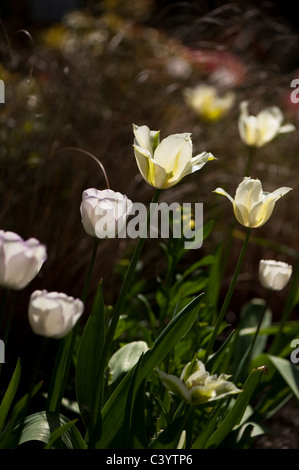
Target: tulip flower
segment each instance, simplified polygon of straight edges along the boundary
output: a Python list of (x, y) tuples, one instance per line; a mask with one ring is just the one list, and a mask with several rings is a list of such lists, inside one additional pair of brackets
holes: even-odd
[(35, 238), (31, 238), (25, 241), (17, 234), (13, 232), (0, 230), (0, 284), (1, 286), (15, 290), (19, 290), (25, 288), (39, 272), (43, 264), (47, 258), (46, 247)]
[(235, 94), (232, 92), (228, 92), (222, 96), (219, 96), (215, 87), (206, 85), (199, 85), (194, 88), (186, 88), (183, 92), (186, 103), (203, 119), (210, 122), (216, 121), (223, 117), (232, 107), (235, 101)]
[(132, 209), (133, 205), (131, 201), (126, 196), (114, 191), (110, 189), (102, 190), (98, 190), (94, 188), (90, 188), (83, 192), (80, 209), (83, 227), (88, 234), (100, 238), (113, 238), (122, 231), (125, 226), (126, 220)]
[(240, 114), (238, 124), (240, 136), (242, 140), (246, 145), (256, 147), (261, 147), (274, 139), (278, 135), (291, 132), (295, 130), (295, 126), (291, 124), (286, 124), (282, 125), (283, 121), (283, 112), (276, 106), (269, 107), (264, 109), (255, 116), (248, 114), (248, 101), (243, 101), (240, 105)]
[(231, 376), (224, 374), (218, 375), (211, 375), (205, 368), (204, 364), (201, 361), (197, 360), (194, 362), (189, 362), (184, 368), (179, 379), (177, 376), (165, 373), (158, 369), (156, 369), (164, 386), (172, 393), (178, 396), (188, 404), (200, 404), (209, 402), (220, 399), (228, 395), (239, 393), (242, 391), (228, 380)]
[(58, 339), (66, 336), (75, 325), (82, 314), (84, 309), (84, 305), (82, 301), (74, 298), (63, 293), (53, 292), (49, 292), (45, 290), (36, 290), (31, 295), (29, 303), (28, 315), (30, 326), (35, 334)]
[(276, 261), (272, 260), (261, 260), (259, 264), (259, 278), (262, 286), (268, 289), (278, 291), (282, 290), (287, 284), (292, 274), (292, 266), (284, 262)]
[(145, 181), (155, 188), (162, 189), (170, 188), (178, 183), (185, 176), (199, 170), (209, 161), (216, 159), (211, 153), (203, 152), (192, 158), (193, 146), (190, 133), (173, 134), (167, 137), (160, 142), (160, 131), (152, 131), (145, 125), (139, 127), (133, 124), (134, 140), (134, 152), (138, 168)]
[(213, 192), (226, 196), (231, 202), (233, 206), (235, 216), (239, 223), (246, 227), (257, 228), (265, 224), (272, 214), (276, 201), (289, 192), (293, 188), (286, 187), (282, 187), (270, 193), (264, 192), (260, 180), (247, 177), (245, 177), (238, 187), (234, 199), (225, 191), (221, 188), (218, 188)]

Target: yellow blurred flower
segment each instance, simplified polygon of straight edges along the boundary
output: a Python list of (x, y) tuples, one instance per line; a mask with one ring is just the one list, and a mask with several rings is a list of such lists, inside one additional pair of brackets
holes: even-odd
[(211, 122), (216, 121), (223, 117), (232, 107), (235, 101), (235, 94), (231, 91), (220, 97), (217, 90), (215, 87), (207, 85), (199, 85), (194, 88), (184, 88), (183, 93), (186, 103), (203, 119)]
[(293, 188), (286, 187), (282, 187), (270, 193), (263, 191), (261, 181), (257, 179), (253, 179), (249, 177), (245, 177), (238, 187), (234, 199), (225, 191), (221, 188), (218, 188), (213, 192), (226, 196), (231, 202), (233, 206), (235, 216), (239, 223), (246, 227), (257, 228), (265, 224), (272, 214), (276, 201), (289, 192)]

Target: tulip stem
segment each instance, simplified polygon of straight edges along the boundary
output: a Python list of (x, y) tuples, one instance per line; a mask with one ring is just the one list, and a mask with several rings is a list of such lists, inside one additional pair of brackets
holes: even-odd
[[(151, 214), (151, 210), (148, 211), (147, 220), (137, 244), (125, 277), (121, 289), (114, 309), (104, 345), (97, 375), (95, 402), (93, 403), (91, 420), (89, 432), (92, 441), (92, 435), (95, 428), (99, 410), (102, 408), (104, 380), (104, 374), (108, 361), (110, 351), (118, 321), (124, 307), (128, 291), (136, 271), (136, 266), (141, 254), (145, 241)], [(156, 189), (152, 199), (151, 204), (157, 203), (161, 190)]]
[(255, 148), (252, 146), (248, 146), (248, 154), (246, 167), (245, 172), (245, 176), (247, 177), (251, 176), (249, 175), (250, 171), (252, 162), (255, 152)]
[[(49, 389), (47, 407), (47, 411), (52, 411), (59, 412), (60, 407), (64, 392), (67, 382), (71, 365), (76, 339), (80, 325), (80, 321), (78, 321), (71, 332), (60, 342), (56, 360), (53, 371)], [(95, 239), (92, 255), (81, 298), (83, 302), (85, 302), (91, 278), (91, 276), (95, 261), (99, 243), (99, 239)]]
[(220, 312), (215, 325), (212, 335), (205, 353), (204, 362), (206, 362), (212, 350), (222, 322), (227, 311), (237, 280), (240, 271), (245, 255), (249, 240), (251, 232), (251, 228), (247, 228), (246, 235), (243, 244), (233, 276), (227, 293), (225, 298)]

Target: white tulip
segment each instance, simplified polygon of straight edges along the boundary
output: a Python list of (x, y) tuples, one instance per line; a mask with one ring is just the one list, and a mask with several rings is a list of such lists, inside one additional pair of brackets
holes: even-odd
[(152, 131), (145, 125), (139, 127), (133, 124), (134, 140), (134, 152), (138, 168), (145, 181), (155, 188), (164, 189), (172, 187), (180, 181), (183, 177), (200, 169), (209, 161), (216, 159), (211, 153), (203, 152), (192, 158), (193, 146), (190, 133), (173, 134), (167, 137), (160, 142), (160, 131)]
[(41, 244), (36, 238), (31, 238), (25, 241), (17, 234), (13, 232), (0, 230), (0, 285), (11, 289), (18, 290), (25, 288), (39, 272), (43, 264), (47, 258), (47, 254), (45, 245)]
[(284, 262), (277, 261), (271, 260), (261, 260), (259, 264), (259, 278), (262, 286), (268, 289), (273, 290), (279, 291), (283, 289), (287, 284), (292, 274), (292, 266)]
[(242, 391), (228, 380), (231, 376), (224, 374), (216, 375), (212, 375), (205, 369), (205, 365), (201, 361), (197, 360), (194, 362), (189, 362), (184, 368), (181, 374), (180, 378), (171, 374), (168, 374), (156, 368), (157, 371), (164, 386), (172, 393), (178, 396), (188, 404), (200, 404), (209, 402), (220, 399), (232, 394), (240, 393)]
[(103, 190), (98, 190), (94, 188), (90, 188), (83, 192), (80, 209), (83, 227), (88, 234), (100, 238), (113, 238), (122, 231), (125, 226), (127, 218), (131, 211), (134, 204), (124, 195), (109, 189)]
[(28, 315), (30, 326), (35, 334), (60, 339), (69, 333), (69, 332), (75, 325), (82, 314), (84, 309), (84, 305), (82, 301), (74, 298), (63, 293), (53, 292), (49, 292), (45, 290), (36, 290), (31, 295), (29, 303)]
[(213, 192), (226, 196), (231, 202), (233, 206), (235, 216), (239, 223), (246, 227), (257, 228), (265, 224), (272, 214), (276, 201), (289, 192), (293, 188), (286, 187), (282, 187), (270, 193), (264, 192), (260, 180), (247, 177), (245, 177), (238, 187), (234, 199), (225, 191), (221, 188), (218, 188)]
[(240, 105), (240, 114), (238, 124), (240, 136), (243, 142), (249, 146), (260, 147), (271, 141), (280, 134), (291, 132), (295, 130), (295, 126), (291, 124), (282, 125), (283, 121), (283, 113), (278, 107), (274, 106), (265, 108), (255, 116), (248, 114), (248, 101), (243, 101)]

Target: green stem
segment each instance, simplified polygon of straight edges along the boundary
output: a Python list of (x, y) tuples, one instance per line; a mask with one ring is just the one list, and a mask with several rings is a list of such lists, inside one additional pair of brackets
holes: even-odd
[(245, 171), (245, 176), (248, 177), (250, 172), (252, 162), (255, 152), (255, 147), (249, 146), (248, 147), (248, 152), (247, 163)]
[(205, 362), (207, 361), (213, 347), (221, 325), (228, 308), (238, 277), (245, 255), (249, 240), (251, 232), (251, 228), (248, 228), (246, 234), (241, 251), (239, 257), (228, 291), (225, 298), (215, 326), (205, 354), (204, 361)]
[[(80, 322), (79, 320), (72, 330), (60, 343), (50, 383), (47, 406), (47, 410), (50, 411), (59, 412), (60, 407), (67, 382), (71, 365), (76, 339), (80, 326)], [(94, 244), (92, 255), (81, 298), (81, 299), (85, 303), (90, 283), (91, 276), (95, 261), (99, 243), (99, 239), (96, 238)]]
[[(114, 309), (104, 345), (97, 375), (96, 389), (98, 392), (95, 397), (95, 401), (93, 404), (93, 409), (90, 428), (90, 437), (94, 429), (95, 429), (98, 411), (102, 408), (104, 379), (104, 374), (108, 361), (109, 355), (115, 332), (119, 319), (124, 307), (128, 291), (136, 271), (136, 266), (145, 243), (148, 225), (151, 214), (151, 208), (148, 212), (147, 220), (137, 244), (125, 277), (121, 289)], [(156, 189), (151, 204), (157, 203), (161, 190)]]

